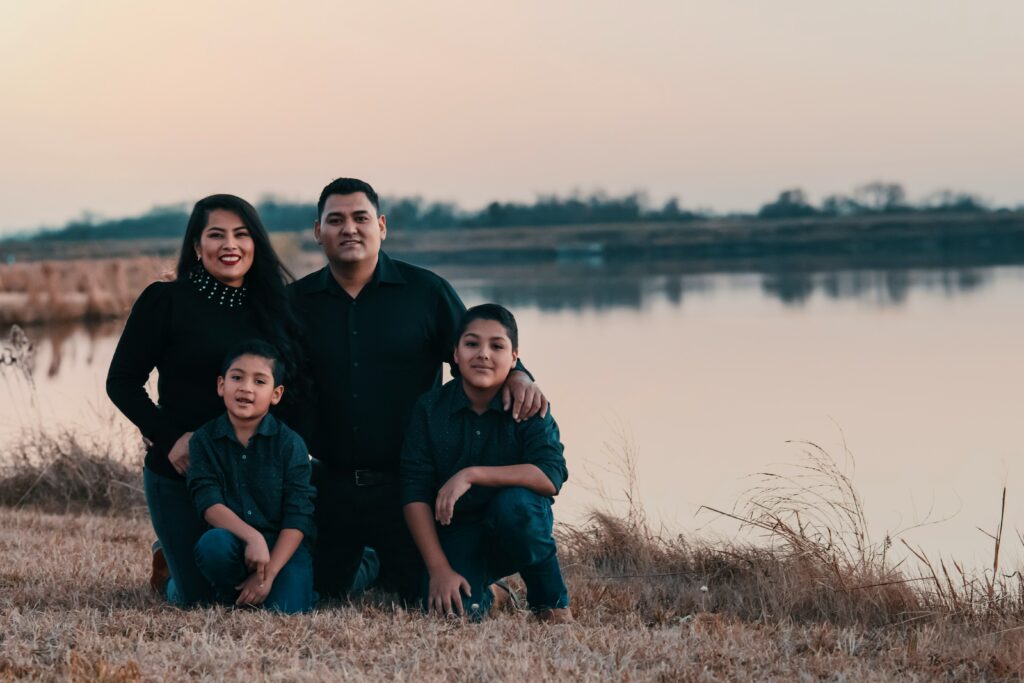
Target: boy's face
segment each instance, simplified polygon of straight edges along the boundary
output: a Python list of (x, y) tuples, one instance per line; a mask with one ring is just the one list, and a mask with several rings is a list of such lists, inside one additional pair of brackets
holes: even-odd
[(454, 359), (465, 382), (478, 389), (490, 389), (504, 384), (518, 357), (517, 351), (513, 350), (512, 344), (505, 328), (500, 322), (493, 320), (473, 320), (458, 341), (454, 355)]
[(269, 411), (270, 406), (275, 405), (280, 401), (284, 390), (283, 385), (275, 386), (272, 363), (269, 359), (251, 355), (242, 355), (233, 361), (225, 376), (218, 377), (218, 395), (224, 399), (225, 406), (229, 414), (239, 420), (249, 420), (261, 418)]

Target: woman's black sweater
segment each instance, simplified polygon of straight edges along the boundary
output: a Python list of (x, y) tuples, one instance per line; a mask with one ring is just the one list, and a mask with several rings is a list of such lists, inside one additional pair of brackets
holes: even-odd
[[(112, 401), (154, 444), (147, 452), (144, 464), (153, 472), (180, 480), (167, 457), (169, 450), (183, 433), (194, 430), (224, 412), (223, 400), (217, 395), (216, 383), (224, 357), (234, 346), (245, 339), (262, 336), (244, 290), (230, 288), (216, 281), (204, 271), (198, 270), (188, 279), (153, 283), (144, 290), (135, 303), (113, 356), (106, 383), (107, 392)], [(154, 367), (158, 372), (157, 392), (159, 399), (155, 404), (144, 387)]]

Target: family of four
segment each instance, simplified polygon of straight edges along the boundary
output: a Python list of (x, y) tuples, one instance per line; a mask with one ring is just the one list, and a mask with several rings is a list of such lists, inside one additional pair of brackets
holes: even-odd
[[(572, 621), (552, 533), (552, 501), (568, 475), (557, 428), (543, 396), (518, 358), (518, 330), (511, 312), (493, 303), (467, 310), (449, 283), (432, 272), (389, 257), (380, 249), (388, 230), (375, 190), (363, 181), (344, 177), (328, 184), (319, 197), (314, 232), (329, 265), (297, 281), (279, 260), (255, 208), (237, 196), (215, 195), (197, 202), (189, 218), (174, 281), (152, 283), (136, 300), (112, 360), (106, 384), (111, 400), (140, 430), (147, 444), (143, 484), (155, 533), (152, 586), (171, 603), (182, 606), (217, 603), (260, 606), (287, 613), (311, 610), (320, 598), (341, 598), (374, 583), (429, 611), (483, 617), (502, 593), (503, 577), (518, 573), (527, 587), (529, 607), (542, 621)], [(145, 390), (152, 369), (158, 369), (157, 402)], [(442, 364), (449, 363), (454, 379), (441, 387)]]

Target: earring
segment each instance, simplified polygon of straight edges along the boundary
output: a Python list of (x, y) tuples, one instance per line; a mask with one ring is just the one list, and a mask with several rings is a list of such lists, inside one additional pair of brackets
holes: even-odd
[(201, 254), (197, 252), (196, 254), (197, 262), (200, 261), (201, 261)]

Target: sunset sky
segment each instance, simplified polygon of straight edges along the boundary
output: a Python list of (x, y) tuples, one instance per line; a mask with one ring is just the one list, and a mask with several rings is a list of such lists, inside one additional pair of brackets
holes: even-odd
[(812, 0), (691, 2), (686, 0), (495, 2), (484, 1), (276, 2), (1, 1), (0, 6), (0, 232), (59, 225), (87, 211), (113, 218), (218, 192), (233, 192), (254, 200), (267, 193), (310, 202), (330, 178), (347, 174), (369, 180), (384, 194), (418, 194), (475, 208), (492, 199), (527, 200), (542, 192), (646, 190), (655, 203), (677, 194), (685, 205), (722, 211), (755, 209), (785, 187), (803, 186), (814, 199), (877, 178), (903, 182), (914, 200), (942, 187), (972, 191), (1000, 206), (1024, 204), (1024, 4), (1018, 0), (862, 0), (840, 3)]

